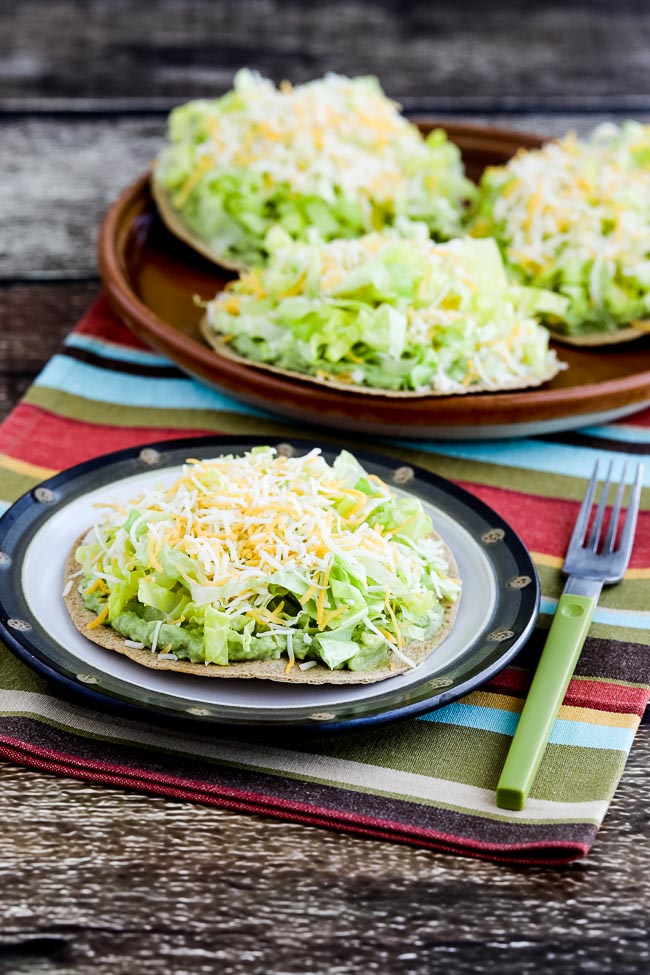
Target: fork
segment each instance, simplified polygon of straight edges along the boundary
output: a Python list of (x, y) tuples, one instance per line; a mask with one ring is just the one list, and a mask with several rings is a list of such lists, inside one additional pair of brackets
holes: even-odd
[(627, 465), (624, 465), (617, 487), (609, 524), (604, 535), (605, 516), (613, 466), (610, 462), (590, 532), (589, 525), (599, 479), (600, 465), (597, 461), (575, 524), (563, 568), (568, 577), (550, 629), (497, 786), (496, 803), (501, 808), (521, 810), (531, 788), (549, 740), (552, 729), (584, 644), (603, 585), (609, 585), (622, 580), (630, 560), (640, 500), (643, 468), (639, 463), (632, 483), (630, 497), (619, 538), (619, 524), (626, 481)]

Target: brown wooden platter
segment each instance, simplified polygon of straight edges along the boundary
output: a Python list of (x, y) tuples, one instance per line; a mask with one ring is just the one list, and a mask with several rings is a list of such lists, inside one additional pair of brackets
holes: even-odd
[[(218, 355), (203, 341), (198, 328), (202, 312), (193, 297), (212, 298), (233, 275), (208, 261), (165, 230), (151, 196), (149, 174), (144, 175), (124, 192), (108, 211), (98, 241), (99, 269), (111, 307), (137, 336), (201, 381), (255, 407), (307, 423), (383, 436), (456, 439), (523, 436), (560, 431), (602, 422), (628, 415), (650, 404), (650, 336), (628, 344), (596, 348), (558, 347), (559, 356), (570, 367), (545, 385), (528, 390), (458, 396), (399, 399), (317, 387), (304, 381), (265, 371)], [(440, 124), (460, 148), (469, 177), (476, 180), (486, 166), (504, 163), (521, 147), (534, 148), (543, 142), (538, 136), (498, 129), (415, 119), (425, 133)]]

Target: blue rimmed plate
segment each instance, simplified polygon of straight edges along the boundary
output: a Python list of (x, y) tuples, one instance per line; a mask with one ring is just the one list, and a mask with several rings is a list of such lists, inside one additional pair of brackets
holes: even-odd
[[(371, 685), (296, 685), (249, 679), (221, 681), (167, 671), (150, 670), (83, 637), (69, 619), (62, 597), (65, 561), (77, 537), (95, 518), (94, 504), (107, 498), (127, 500), (147, 485), (171, 483), (188, 457), (208, 458), (230, 453), (239, 454), (263, 442), (278, 445), (275, 438), (209, 437), (169, 441), (114, 452), (61, 472), (19, 499), (0, 520), (0, 637), (22, 661), (67, 691), (83, 696), (88, 704), (136, 715), (253, 728), (302, 728), (330, 730), (414, 716), (445, 704), (480, 686), (514, 658), (530, 635), (538, 613), (540, 593), (534, 564), (519, 537), (493, 510), (466, 491), (440, 477), (390, 457), (354, 451), (362, 464), (396, 488), (421, 499), (436, 529), (454, 553), (464, 587), (454, 629), (427, 660), (411, 672)], [(294, 439), (281, 449), (301, 454), (321, 445)], [(330, 462), (338, 449), (323, 444), (322, 452)]]

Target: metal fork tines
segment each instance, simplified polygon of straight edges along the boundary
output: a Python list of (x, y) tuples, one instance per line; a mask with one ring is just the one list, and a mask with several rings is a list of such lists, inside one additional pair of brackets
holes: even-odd
[[(609, 462), (590, 532), (589, 528), (600, 476), (600, 461), (597, 461), (573, 531), (563, 569), (570, 576), (565, 591), (578, 595), (598, 595), (603, 584), (610, 584), (620, 581), (623, 577), (630, 559), (640, 502), (643, 473), (643, 464), (638, 464), (632, 480), (626, 514), (621, 518), (625, 491), (628, 465), (624, 464), (621, 474), (617, 481), (612, 480), (613, 461)], [(608, 497), (612, 484), (616, 484), (616, 491), (609, 521), (605, 530)]]
[(617, 582), (623, 578), (630, 558), (641, 495), (642, 467), (638, 465), (631, 486), (626, 515), (622, 515), (627, 473), (625, 466), (618, 481), (609, 522), (605, 528), (608, 498), (612, 484), (612, 463), (610, 463), (597, 505), (595, 501), (599, 479), (599, 466), (597, 462), (575, 525), (564, 566), (569, 577), (559, 600), (496, 790), (496, 804), (501, 808), (521, 810), (531, 789), (551, 735), (552, 729), (589, 632), (603, 584)]

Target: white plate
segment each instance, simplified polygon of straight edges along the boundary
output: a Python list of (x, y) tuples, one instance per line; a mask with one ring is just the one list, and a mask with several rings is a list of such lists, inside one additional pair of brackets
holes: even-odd
[[(19, 501), (0, 521), (1, 568), (11, 559), (13, 572), (0, 572), (0, 600), (6, 640), (19, 655), (42, 672), (100, 700), (103, 705), (144, 708), (157, 714), (249, 725), (303, 725), (331, 727), (392, 718), (431, 709), (478, 685), (507, 663), (522, 646), (535, 622), (539, 598), (535, 569), (520, 539), (491, 509), (451, 483), (414, 467), (407, 484), (394, 490), (419, 496), (437, 531), (455, 555), (464, 588), (456, 620), (451, 633), (425, 662), (410, 672), (370, 685), (297, 685), (250, 679), (221, 680), (148, 669), (83, 637), (72, 624), (62, 598), (65, 562), (76, 539), (96, 518), (95, 504), (108, 498), (125, 501), (151, 485), (172, 483), (187, 456), (208, 457), (224, 453), (241, 453), (258, 442), (244, 438), (209, 438), (159, 444), (143, 450), (132, 448), (65, 471)], [(402, 464), (398, 460), (356, 453), (366, 468), (391, 482)], [(292, 447), (299, 454), (315, 445), (294, 440)], [(323, 447), (323, 454), (330, 460), (336, 452)]]

